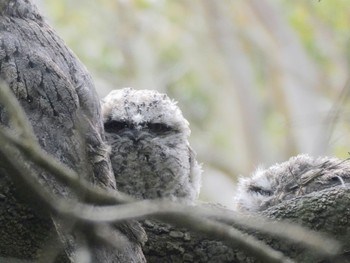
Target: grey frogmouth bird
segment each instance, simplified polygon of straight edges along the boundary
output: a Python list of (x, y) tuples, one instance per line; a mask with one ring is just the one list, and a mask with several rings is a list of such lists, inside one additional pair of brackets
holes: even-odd
[(314, 158), (304, 154), (290, 158), (288, 161), (278, 164), (276, 164), (267, 169), (263, 169), (259, 168), (251, 177), (241, 177), (239, 181), (234, 200), (236, 209), (240, 211), (253, 212), (261, 211), (290, 199), (335, 186), (339, 186), (344, 187), (350, 180), (350, 164), (349, 160), (341, 160), (336, 158), (324, 157)]
[(136, 90), (129, 88), (111, 91), (102, 101), (103, 120), (107, 141), (111, 147), (111, 160), (118, 189), (139, 199), (167, 198), (173, 200), (185, 200), (191, 202), (197, 198), (200, 188), (201, 168), (196, 159), (196, 155), (189, 145), (188, 138), (190, 134), (189, 123), (183, 116), (181, 111), (174, 101), (166, 95), (153, 90)]

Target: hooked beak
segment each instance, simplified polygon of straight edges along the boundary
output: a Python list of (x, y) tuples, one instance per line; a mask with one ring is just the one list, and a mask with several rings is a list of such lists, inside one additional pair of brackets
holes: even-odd
[(132, 143), (138, 143), (143, 137), (144, 131), (143, 133), (140, 129), (134, 128), (124, 132), (123, 135), (124, 136), (131, 140), (132, 141), (134, 142)]

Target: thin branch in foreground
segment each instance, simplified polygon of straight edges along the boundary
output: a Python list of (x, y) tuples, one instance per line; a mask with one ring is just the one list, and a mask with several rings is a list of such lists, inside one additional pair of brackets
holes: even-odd
[[(114, 221), (120, 221), (128, 219), (139, 218), (168, 214), (181, 214), (186, 217), (189, 214), (196, 214), (199, 216), (214, 217), (231, 222), (231, 223), (258, 230), (258, 231), (275, 235), (289, 240), (296, 243), (299, 243), (317, 250), (322, 254), (333, 255), (339, 251), (339, 244), (336, 242), (319, 234), (301, 227), (277, 222), (272, 222), (268, 220), (258, 219), (222, 211), (218, 209), (205, 209), (197, 207), (189, 207), (175, 203), (151, 201), (141, 201), (128, 206), (122, 205), (103, 207), (93, 207), (86, 205), (79, 205), (75, 202), (70, 204), (66, 202), (58, 202), (53, 198), (48, 198), (49, 194), (47, 191), (42, 197), (49, 206), (55, 208), (57, 213), (64, 213), (70, 216), (74, 215), (74, 218), (78, 218), (82, 220), (99, 222)], [(42, 186), (35, 186), (35, 181), (31, 181), (32, 187), (36, 188), (36, 192), (42, 190)], [(47, 155), (42, 155), (43, 161), (46, 160)], [(15, 145), (22, 144), (18, 140)], [(24, 180), (29, 180), (29, 177), (25, 177)], [(8, 141), (13, 140), (8, 137)], [(0, 138), (1, 140), (1, 131)]]
[(100, 207), (93, 207), (82, 204), (73, 204), (73, 207), (64, 206), (60, 207), (60, 211), (87, 221), (96, 222), (117, 222), (129, 219), (139, 219), (151, 217), (161, 219), (165, 216), (179, 216), (186, 219), (189, 216), (196, 216), (199, 218), (214, 218), (224, 222), (254, 229), (262, 233), (271, 234), (290, 241), (299, 244), (317, 251), (321, 254), (328, 255), (335, 255), (340, 252), (340, 246), (338, 242), (327, 236), (294, 224), (274, 221), (259, 217), (251, 217), (235, 213), (231, 211), (211, 207), (195, 206), (188, 206), (178, 203), (170, 202), (166, 200), (145, 200), (132, 203), (114, 206)]
[[(59, 214), (64, 215), (75, 220), (79, 219), (81, 223), (86, 222), (90, 222), (101, 223), (111, 219), (114, 221), (121, 221), (126, 219), (139, 218), (146, 216), (154, 216), (164, 221), (171, 222), (177, 225), (187, 227), (200, 233), (205, 233), (209, 236), (216, 239), (223, 239), (234, 248), (240, 248), (248, 254), (263, 259), (267, 262), (291, 262), (283, 254), (274, 250), (270, 247), (252, 237), (247, 238), (247, 236), (227, 225), (210, 220), (201, 219), (203, 213), (196, 216), (197, 208), (184, 206), (176, 203), (149, 201), (141, 201), (135, 204), (125, 205), (121, 205), (110, 207), (95, 207), (88, 205), (80, 205), (75, 202), (70, 202), (65, 199), (59, 199), (52, 197), (50, 192), (44, 189), (32, 178), (28, 176), (25, 178), (30, 181), (31, 186), (35, 193), (39, 194), (48, 207), (55, 210)], [(211, 213), (207, 208), (206, 215), (213, 216), (218, 214)], [(23, 166), (19, 171), (23, 171)], [(11, 159), (16, 160), (17, 158)]]
[[(287, 258), (281, 253), (274, 250), (263, 243), (250, 236), (245, 235), (237, 230), (225, 224), (217, 222), (211, 219), (203, 219), (201, 214), (194, 211), (193, 207), (185, 214), (178, 210), (169, 211), (163, 206), (157, 206), (156, 201), (154, 206), (157, 210), (148, 215), (161, 220), (186, 227), (200, 233), (204, 233), (219, 240), (223, 239), (228, 243), (235, 248), (239, 247), (250, 255), (253, 255), (268, 262), (292, 262)], [(103, 191), (80, 179), (75, 172), (60, 163), (52, 157), (43, 152), (35, 140), (26, 140), (22, 141), (5, 130), (7, 129), (0, 129), (0, 140), (9, 148), (13, 147), (17, 148), (32, 162), (44, 169), (52, 173), (58, 181), (64, 182), (76, 190), (76, 188), (87, 190), (91, 197), (96, 197), (98, 201), (96, 203), (103, 203), (105, 206), (107, 199), (109, 204), (117, 204), (131, 202), (133, 198), (121, 198), (114, 193)], [(85, 218), (80, 218), (72, 212), (69, 212), (69, 208), (77, 209), (78, 203), (61, 198), (57, 199), (48, 189), (44, 191), (43, 187), (30, 172), (24, 175), (19, 172), (20, 179), (25, 180), (29, 187), (35, 190), (39, 197), (52, 210), (59, 214), (65, 212), (65, 216), (80, 219), (83, 223), (89, 220)], [(104, 210), (95, 210), (96, 207), (85, 205), (80, 212), (84, 212), (89, 211), (94, 213), (103, 211)], [(18, 126), (25, 130), (31, 134), (24, 123)], [(121, 206), (115, 206), (116, 212), (115, 214), (119, 214)], [(131, 217), (129, 213), (124, 215), (124, 218), (135, 218), (135, 214)], [(238, 224), (244, 225), (243, 221), (231, 218), (230, 220), (239, 221)], [(9, 159), (16, 160), (16, 154), (13, 150), (13, 155)], [(25, 116), (21, 116), (16, 121), (21, 124), (21, 119), (25, 119)], [(23, 112), (9, 117), (13, 118), (24, 113)], [(130, 204), (128, 209), (137, 210)], [(214, 217), (213, 212), (205, 215)], [(6, 89), (1, 88), (0, 93), (4, 93)], [(7, 151), (2, 154), (10, 154)], [(6, 100), (3, 104), (7, 105)], [(16, 163), (12, 164), (15, 168)], [(184, 205), (179, 207), (183, 209)], [(110, 209), (113, 207), (104, 207)], [(103, 207), (97, 207), (99, 209)]]
[[(202, 219), (201, 217), (179, 214), (175, 213), (170, 215), (163, 215), (159, 216), (159, 219), (182, 226), (186, 227), (200, 233), (206, 233), (210, 237), (220, 240), (224, 239), (228, 244), (234, 248), (239, 248), (246, 252), (249, 255), (255, 256), (266, 262), (275, 262), (288, 263), (293, 262), (282, 254), (282, 253), (275, 250), (251, 236), (245, 235), (239, 231), (225, 224), (216, 222), (214, 220)], [(33, 191), (41, 200), (49, 210), (56, 213), (60, 216), (63, 216), (68, 219), (76, 220), (76, 226), (83, 225), (87, 222), (94, 222), (78, 215), (87, 211), (89, 211), (93, 214), (98, 211), (94, 210), (98, 207), (79, 204), (63, 198), (53, 196), (51, 192), (33, 179), (30, 175), (30, 171), (26, 168), (24, 164), (19, 164), (13, 161), (19, 159), (9, 157), (7, 161), (16, 169), (16, 175), (26, 182), (28, 187), (34, 190)], [(0, 150), (2, 153), (13, 154), (7, 146), (6, 152), (2, 147)], [(101, 220), (95, 222), (95, 224), (102, 224)], [(0, 143), (2, 140), (0, 130)], [(132, 219), (129, 215), (126, 219)], [(160, 206), (161, 211), (164, 207)], [(109, 209), (112, 207), (107, 207), (105, 208)]]
[[(26, 157), (37, 165), (53, 174), (57, 180), (68, 185), (74, 189), (78, 189), (84, 192), (94, 204), (105, 205), (109, 205), (135, 202), (133, 198), (115, 191), (108, 191), (92, 185), (79, 177), (76, 173), (43, 151), (36, 141), (22, 141), (18, 139), (13, 135), (4, 129), (1, 134), (5, 136), (2, 141), (11, 142), (17, 146)], [(267, 233), (273, 234), (291, 240), (291, 241), (313, 247), (321, 251), (339, 251), (339, 245), (333, 240), (325, 243), (323, 236), (299, 226), (292, 226), (289, 224), (283, 224), (269, 220), (259, 218), (257, 219), (232, 213), (228, 217), (228, 211), (223, 212), (217, 208), (215, 212), (207, 208), (205, 213), (202, 211), (197, 211), (198, 214), (214, 217), (215, 216), (235, 224), (254, 229)], [(121, 213), (122, 207), (117, 206), (116, 211), (112, 216), (117, 215), (121, 216), (118, 220), (125, 220), (126, 218), (150, 216), (153, 209), (142, 203), (142, 207), (129, 209), (129, 212)], [(0, 90), (0, 97), (4, 94), (8, 97), (12, 98), (4, 103), (7, 108), (8, 103), (13, 101), (13, 94), (7, 86)], [(159, 204), (160, 206), (155, 205), (156, 210), (152, 213), (161, 213), (169, 210), (171, 206)], [(20, 115), (25, 113), (23, 111), (11, 117), (16, 119), (19, 114), (18, 122), (27, 118)], [(190, 212), (194, 210), (191, 207), (190, 211), (183, 206), (177, 208), (177, 212), (185, 211)], [(96, 211), (88, 216), (93, 219), (95, 215), (103, 214), (102, 210), (96, 214)], [(29, 123), (20, 126), (26, 127), (27, 132), (32, 131), (28, 127)], [(304, 239), (299, 238), (306, 235), (308, 238)], [(104, 216), (108, 221), (108, 215), (104, 214)], [(20, 106), (15, 98), (18, 108)], [(82, 213), (89, 210), (83, 210)], [(141, 214), (143, 210), (145, 214)], [(138, 214), (133, 214), (134, 211)], [(27, 177), (22, 179), (28, 179)]]

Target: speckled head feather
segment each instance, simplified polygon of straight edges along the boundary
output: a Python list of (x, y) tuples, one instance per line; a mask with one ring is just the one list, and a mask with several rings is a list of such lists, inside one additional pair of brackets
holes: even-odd
[(324, 157), (313, 158), (306, 154), (302, 154), (291, 158), (287, 161), (279, 164), (276, 164), (266, 169), (259, 168), (251, 177), (240, 177), (234, 200), (236, 209), (242, 211), (255, 212), (264, 210), (270, 207), (299, 196), (305, 195), (331, 187), (343, 187), (346, 183), (350, 182), (350, 164), (349, 160), (341, 160), (336, 158)]
[(195, 158), (195, 152), (189, 147), (188, 138), (190, 134), (189, 123), (183, 116), (175, 101), (171, 100), (168, 96), (153, 90), (136, 90), (129, 88), (114, 90), (102, 100), (102, 111), (107, 140), (112, 150), (111, 159), (118, 189), (140, 199), (167, 198), (184, 200), (191, 202), (197, 198), (200, 187), (201, 170)]
[(184, 117), (178, 106), (176, 101), (172, 100), (165, 94), (160, 93), (154, 90), (137, 90), (130, 88), (123, 88), (123, 89), (111, 91), (102, 101), (102, 107), (103, 121), (106, 122), (110, 119), (117, 120), (127, 120), (133, 122), (136, 126), (145, 123), (166, 123), (179, 130), (186, 137), (190, 135), (189, 123)]

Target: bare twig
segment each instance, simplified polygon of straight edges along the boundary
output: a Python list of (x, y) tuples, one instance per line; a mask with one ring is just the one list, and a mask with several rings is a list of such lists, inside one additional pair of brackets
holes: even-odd
[[(200, 218), (195, 212), (191, 211), (190, 213), (184, 214), (180, 211), (186, 206), (180, 205), (180, 207), (170, 212), (168, 210), (162, 211), (171, 203), (167, 202), (162, 203), (155, 201), (141, 201), (135, 205), (130, 204), (119, 207), (126, 208), (122, 214), (124, 217), (119, 217), (118, 206), (106, 206), (105, 217), (115, 219), (112, 221), (122, 221), (129, 219), (136, 218), (132, 211), (138, 210), (144, 202), (151, 204), (147, 208), (153, 208), (154, 212), (148, 215), (152, 215), (157, 213), (161, 214), (155, 218), (178, 225), (188, 227), (188, 228), (201, 233), (205, 233), (209, 236), (220, 240), (224, 239), (228, 243), (235, 248), (240, 248), (247, 253), (262, 259), (267, 262), (291, 262), (281, 253), (268, 246), (252, 237), (247, 238), (243, 233), (225, 224), (216, 222), (213, 220)], [(77, 225), (85, 224), (83, 222), (93, 222), (96, 224), (112, 220), (106, 220), (106, 218), (93, 216), (89, 219), (90, 216), (102, 212), (101, 207), (95, 207), (90, 205), (82, 204), (67, 199), (55, 197), (48, 190), (43, 187), (30, 176), (30, 171), (26, 168), (24, 164), (20, 165), (13, 161), (18, 158), (8, 158), (8, 162), (12, 164), (16, 170), (15, 176), (19, 176), (19, 179), (25, 180), (26, 183), (41, 200), (49, 210), (67, 218), (77, 220)], [(9, 156), (9, 146), (6, 151), (0, 150), (4, 152)], [(108, 210), (113, 208), (114, 217)], [(3, 141), (3, 139), (0, 131), (0, 141)], [(146, 212), (145, 210), (142, 216), (145, 216)], [(176, 206), (175, 202), (173, 205)]]
[[(153, 217), (179, 226), (183, 226), (198, 232), (206, 234), (216, 239), (223, 240), (235, 248), (239, 248), (248, 253), (267, 262), (293, 262), (281, 253), (274, 250), (252, 236), (248, 236), (226, 224), (215, 221), (213, 217), (226, 220), (236, 224), (251, 227), (295, 241), (301, 242), (300, 236), (290, 235), (295, 229), (291, 228), (289, 232), (263, 229), (269, 223), (260, 224), (257, 220), (247, 224), (247, 218), (242, 216), (234, 216), (213, 210), (196, 207), (189, 207), (179, 204), (162, 201), (143, 201), (132, 203), (134, 199), (130, 197), (93, 186), (79, 177), (75, 172), (44, 152), (35, 140), (21, 140), (4, 128), (0, 128), (0, 141), (7, 147), (0, 150), (7, 157), (8, 161), (17, 172), (13, 174), (27, 184), (50, 210), (66, 217), (76, 219), (81, 222), (93, 222), (97, 224), (104, 222), (114, 222), (132, 218)], [(66, 184), (74, 190), (81, 189), (89, 196), (89, 201), (102, 206), (96, 207), (55, 196), (38, 182), (36, 177), (26, 165), (15, 162), (21, 154), (36, 165), (52, 174), (57, 180)], [(13, 114), (14, 108), (8, 112), (26, 138), (35, 138), (30, 126), (26, 120), (24, 112), (20, 110)], [(334, 255), (339, 247), (331, 241), (325, 245), (319, 236), (314, 235), (313, 241), (319, 245), (315, 246), (325, 254)], [(0, 97), (6, 96), (11, 99), (0, 101), (7, 107), (20, 107), (17, 101), (13, 101), (14, 97), (9, 88), (0, 85)], [(315, 247), (309, 242), (302, 242), (302, 244)], [(303, 233), (311, 235), (311, 231)], [(129, 203), (131, 204), (119, 205), (122, 203)], [(300, 226), (300, 231), (304, 231)], [(11, 102), (12, 106), (7, 105)]]
[(154, 217), (161, 220), (164, 216), (179, 216), (183, 219), (189, 217), (197, 216), (199, 218), (215, 218), (221, 221), (257, 230), (262, 233), (266, 233), (277, 236), (308, 247), (314, 249), (318, 250), (327, 255), (333, 255), (339, 252), (339, 244), (334, 240), (318, 233), (297, 225), (269, 220), (258, 217), (251, 217), (235, 213), (231, 211), (217, 208), (200, 206), (189, 206), (164, 200), (145, 200), (128, 204), (104, 207), (92, 207), (80, 204), (73, 204), (73, 206), (63, 206), (59, 208), (62, 213), (72, 215), (83, 220), (94, 222), (116, 222), (134, 218)]

